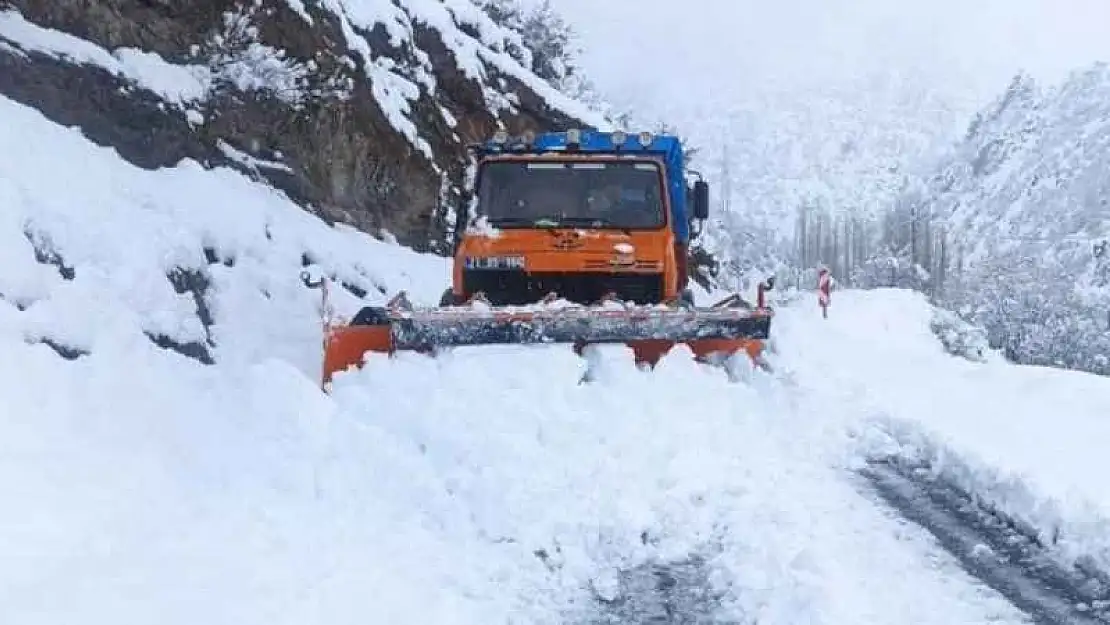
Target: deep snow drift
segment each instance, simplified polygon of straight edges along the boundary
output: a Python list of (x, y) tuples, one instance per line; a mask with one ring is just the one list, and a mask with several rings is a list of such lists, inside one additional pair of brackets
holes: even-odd
[[(623, 347), (594, 351), (595, 383), (578, 384), (585, 362), (565, 347), (461, 349), (435, 360), (410, 354), (339, 377), (333, 397), (318, 392), (318, 294), (300, 283), (302, 265), (312, 262), (377, 302), (404, 288), (431, 302), (447, 282), (447, 264), (352, 232), (330, 230), (276, 193), (229, 171), (204, 171), (192, 164), (155, 172), (138, 170), (24, 107), (0, 98), (0, 142), (20, 148), (0, 155), (1, 239), (0, 304), (0, 502), (0, 560), (16, 564), (0, 570), (0, 612), (5, 622), (58, 622), (80, 614), (84, 622), (243, 623), (458, 623), (587, 621), (597, 613), (593, 596), (620, 599), (618, 570), (649, 561), (704, 556), (722, 601), (719, 616), (738, 622), (782, 623), (1022, 622), (1013, 609), (972, 582), (919, 531), (902, 527), (858, 493), (844, 475), (855, 455), (845, 429), (820, 418), (822, 395), (809, 396), (760, 371), (742, 385), (676, 351), (652, 373), (637, 371)], [(204, 345), (213, 366), (158, 346)], [(170, 278), (177, 267), (192, 277), (179, 294)], [(341, 309), (349, 313), (358, 302), (342, 289)], [(936, 609), (921, 613), (923, 597)]]

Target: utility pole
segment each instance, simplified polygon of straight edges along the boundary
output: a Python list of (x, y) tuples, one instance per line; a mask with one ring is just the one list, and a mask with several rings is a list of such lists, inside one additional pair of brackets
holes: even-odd
[(721, 176), (721, 214), (728, 214), (731, 208), (732, 190), (730, 144), (732, 140), (732, 122), (730, 117), (727, 130), (724, 134), (722, 149)]

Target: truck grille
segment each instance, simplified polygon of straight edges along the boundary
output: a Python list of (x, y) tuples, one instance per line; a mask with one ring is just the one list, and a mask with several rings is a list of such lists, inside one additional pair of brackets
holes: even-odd
[(559, 273), (527, 273), (516, 271), (501, 271), (479, 270), (463, 272), (464, 289), (468, 296), (482, 290), (493, 305), (526, 305), (540, 301), (550, 292), (554, 291), (562, 298), (575, 303), (586, 304), (595, 303), (609, 291), (614, 291), (619, 299), (644, 304), (659, 303), (663, 298), (663, 278), (661, 274), (621, 274), (593, 272)]

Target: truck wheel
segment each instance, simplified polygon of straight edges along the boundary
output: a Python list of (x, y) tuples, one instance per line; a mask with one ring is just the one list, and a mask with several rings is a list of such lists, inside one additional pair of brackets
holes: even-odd
[(446, 289), (441, 297), (439, 305), (442, 307), (456, 306), (460, 304), (453, 292), (451, 288)]

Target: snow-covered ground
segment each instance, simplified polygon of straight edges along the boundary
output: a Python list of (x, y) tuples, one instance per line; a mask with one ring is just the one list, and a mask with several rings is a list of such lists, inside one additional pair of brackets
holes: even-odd
[(783, 312), (778, 321), (779, 358), (800, 396), (820, 400), (824, 407), (812, 416), (834, 429), (856, 432), (865, 457), (899, 457), (924, 466), (1006, 515), (1035, 530), (1065, 563), (1092, 557), (1104, 571), (1110, 571), (1110, 488), (1104, 478), (1109, 468), (1104, 442), (1110, 438), (1110, 379), (1078, 372), (1009, 364), (996, 354), (986, 354), (985, 363), (948, 356), (930, 330), (934, 312), (921, 294), (899, 290), (835, 293), (829, 320), (821, 321), (815, 299)]
[[(1025, 623), (1013, 607), (975, 581), (922, 530), (905, 524), (870, 499), (852, 471), (869, 458), (896, 455), (921, 462), (1056, 540), (1062, 558), (1088, 555), (1110, 565), (1110, 492), (1102, 481), (1110, 381), (1074, 373), (961, 360), (945, 354), (929, 329), (932, 312), (919, 296), (897, 291), (835, 293), (831, 319), (821, 320), (810, 298), (784, 305), (775, 324), (774, 374), (752, 370), (740, 384), (676, 351), (653, 372), (637, 371), (623, 347), (594, 349), (585, 361), (564, 347), (457, 349), (434, 360), (417, 355), (373, 359), (364, 370), (340, 376), (331, 396), (319, 392), (319, 293), (301, 284), (304, 268), (335, 276), (339, 311), (350, 315), (362, 301), (380, 304), (403, 288), (418, 302), (435, 303), (449, 280), (449, 264), (346, 229), (331, 229), (274, 191), (227, 169), (206, 171), (194, 163), (157, 171), (140, 170), (26, 107), (0, 100), (0, 268), (0, 563), (0, 623), (179, 623), (549, 623), (589, 621), (595, 596), (619, 596), (619, 571), (647, 562), (706, 556), (727, 617), (764, 624)], [(394, 45), (412, 45), (413, 22), (439, 27), (464, 70), (480, 74), (489, 66), (523, 77), (519, 64), (497, 51), (514, 42), (466, 3), (406, 0), (393, 11), (359, 13), (365, 3), (331, 0), (323, 4), (347, 26), (383, 23)], [(10, 12), (0, 14), (0, 36), (17, 47), (101, 65), (186, 106), (203, 95), (211, 75), (134, 51), (109, 51), (35, 27)], [(419, 68), (399, 74), (375, 64), (377, 84), (403, 132), (407, 98), (429, 86)], [(203, 352), (210, 365), (155, 344)], [(364, 37), (343, 29), (356, 51)], [(578, 382), (587, 366), (596, 374), (588, 385)]]
[[(758, 372), (742, 385), (676, 351), (652, 373), (637, 371), (623, 347), (592, 353), (595, 382), (578, 384), (585, 362), (564, 347), (461, 349), (435, 360), (416, 355), (374, 360), (365, 370), (339, 377), (332, 397), (318, 391), (318, 293), (300, 284), (301, 265), (311, 261), (380, 301), (404, 287), (423, 301), (435, 300), (447, 279), (447, 264), (349, 231), (332, 231), (275, 192), (228, 170), (206, 171), (188, 163), (161, 171), (141, 171), (27, 108), (0, 98), (0, 144), (20, 148), (0, 152), (0, 402), (0, 562), (0, 616), (4, 622), (171, 623), (410, 623), (571, 622), (590, 618), (592, 592), (609, 598), (617, 592), (617, 571), (646, 561), (708, 556), (728, 610), (766, 624), (1023, 622), (1011, 607), (974, 583), (919, 530), (905, 528), (868, 501), (845, 476), (853, 441), (836, 421), (819, 419), (824, 395), (800, 393), (778, 378)], [(207, 345), (215, 364), (208, 365), (156, 346), (146, 334)], [(196, 293), (176, 293), (168, 276), (176, 267), (196, 272), (211, 324), (202, 324)], [(358, 302), (348, 295), (338, 303), (349, 313)]]
[[(965, 485), (1065, 541), (1066, 554), (1105, 550), (1107, 491), (1098, 478), (1110, 382), (1081, 374), (964, 361), (944, 354), (929, 330), (930, 310), (918, 296), (901, 292), (837, 293), (827, 322), (808, 298), (784, 307), (776, 323), (775, 374), (755, 370), (740, 384), (676, 351), (653, 372), (637, 371), (623, 347), (597, 349), (584, 361), (564, 347), (458, 349), (435, 360), (417, 355), (373, 360), (364, 370), (340, 376), (331, 397), (318, 391), (318, 293), (300, 283), (306, 261), (361, 290), (376, 303), (406, 288), (420, 301), (435, 301), (448, 279), (448, 264), (347, 230), (332, 230), (275, 192), (228, 170), (205, 171), (190, 163), (160, 171), (140, 170), (25, 107), (0, 98), (0, 144), (20, 148), (0, 151), (0, 556), (0, 621), (117, 623), (574, 622), (590, 618), (591, 596), (619, 594), (618, 571), (649, 561), (706, 556), (731, 615), (770, 624), (1025, 622), (1018, 612), (972, 579), (921, 530), (901, 523), (863, 494), (850, 472), (871, 453), (923, 455)], [(156, 345), (147, 335), (206, 345), (215, 364), (209, 366)], [(179, 268), (193, 273), (208, 314), (199, 315), (197, 294), (176, 292), (168, 275)], [(340, 289), (340, 311), (351, 313), (359, 301)], [(586, 365), (597, 374), (590, 384), (578, 383)]]

